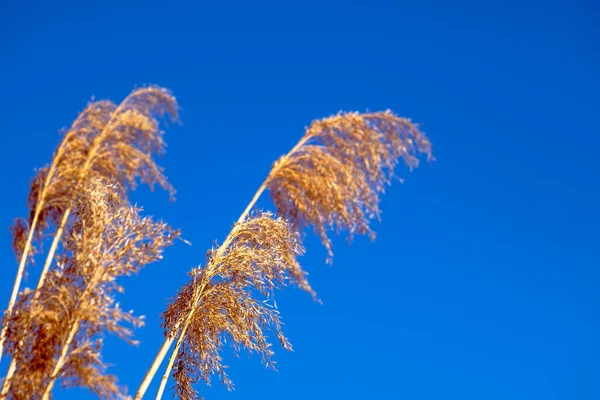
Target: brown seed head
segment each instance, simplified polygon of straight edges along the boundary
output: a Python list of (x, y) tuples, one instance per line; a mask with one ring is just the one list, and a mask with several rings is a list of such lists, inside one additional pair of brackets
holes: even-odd
[(301, 146), (291, 154), (277, 161), (268, 179), (268, 187), (279, 214), (290, 220), (299, 230), (312, 225), (331, 257), (333, 256), (331, 242), (327, 234), (328, 230), (348, 231), (350, 240), (354, 234), (368, 234), (374, 238), (374, 234), (369, 225), (369, 220), (380, 217), (379, 195), (394, 176), (394, 170), (400, 157), (410, 169), (419, 165), (418, 155), (424, 153), (431, 160), (431, 144), (423, 133), (410, 121), (387, 111), (367, 114), (346, 113), (313, 122), (306, 131)]
[(117, 181), (123, 187), (128, 186), (132, 189), (136, 187), (138, 179), (152, 188), (157, 184), (169, 192), (172, 198), (175, 192), (163, 173), (163, 169), (156, 164), (154, 156), (163, 154), (165, 149), (164, 133), (160, 128), (160, 121), (175, 121), (178, 117), (178, 106), (176, 100), (168, 90), (155, 86), (148, 86), (134, 91), (126, 98), (112, 115), (111, 119), (102, 133), (96, 140), (97, 149), (91, 157), (90, 164), (95, 173)]
[[(130, 206), (121, 196), (117, 184), (109, 183), (98, 178), (83, 181), (74, 202), (73, 221), (68, 227), (62, 252), (57, 258), (57, 267), (49, 273), (36, 301), (32, 301), (35, 292), (25, 291), (21, 294), (9, 319), (7, 334), (7, 350), (17, 361), (17, 369), (13, 378), (10, 399), (37, 399), (47, 384), (64, 348), (68, 350), (58, 372), (58, 378), (65, 387), (81, 386), (88, 388), (103, 398), (121, 398), (123, 389), (116, 385), (116, 377), (106, 374), (106, 367), (101, 358), (102, 338), (105, 333), (114, 334), (132, 344), (136, 343), (132, 338), (132, 327), (142, 326), (143, 320), (120, 308), (114, 297), (124, 289), (116, 282), (119, 277), (136, 273), (146, 265), (161, 258), (163, 250), (178, 234), (163, 223), (139, 216), (141, 210)], [(68, 342), (71, 331), (75, 332), (72, 342)]]
[(279, 313), (266, 301), (273, 298), (275, 290), (290, 282), (315, 295), (296, 259), (303, 251), (298, 235), (284, 219), (275, 217), (268, 212), (251, 216), (243, 222), (235, 225), (228, 239), (229, 244), (223, 251), (213, 250), (207, 254), (207, 265), (194, 271), (190, 283), (186, 284), (162, 316), (166, 335), (174, 334), (175, 327), (180, 325), (194, 307), (194, 315), (177, 358), (173, 374), (176, 382), (176, 395), (183, 399), (190, 399), (198, 397), (192, 385), (200, 380), (210, 383), (211, 376), (216, 373), (229, 388), (234, 388), (225, 371), (220, 352), (227, 339), (237, 354), (243, 349), (259, 353), (267, 366), (275, 367), (271, 359), (273, 352), (267, 337), (267, 330), (273, 330), (285, 349), (291, 350), (291, 346), (281, 331)]
[[(157, 184), (169, 191), (172, 200), (175, 191), (154, 159), (156, 155), (162, 154), (165, 148), (164, 133), (160, 128), (159, 123), (168, 119), (175, 121), (178, 117), (176, 100), (168, 90), (153, 85), (135, 90), (118, 106), (109, 101), (99, 101), (90, 103), (65, 133), (61, 144), (55, 152), (52, 164), (38, 170), (31, 184), (28, 200), (29, 217), (27, 226), (31, 226), (37, 207), (40, 206), (36, 232), (38, 240), (50, 224), (58, 225), (65, 211), (72, 205), (73, 197), (82, 180), (93, 176), (117, 182), (121, 195), (125, 195), (127, 188), (135, 189), (138, 179), (152, 188)], [(22, 222), (15, 222), (20, 225), (13, 228), (13, 235), (17, 253), (22, 252), (22, 247), (17, 247), (26, 241), (18, 236), (26, 236)]]

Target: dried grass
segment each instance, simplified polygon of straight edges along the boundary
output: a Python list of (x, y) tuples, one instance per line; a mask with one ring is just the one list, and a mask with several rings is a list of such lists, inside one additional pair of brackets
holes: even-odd
[(82, 174), (81, 167), (86, 164), (88, 154), (94, 140), (105, 128), (117, 106), (109, 101), (98, 101), (89, 103), (66, 132), (60, 145), (54, 153), (52, 164), (39, 169), (32, 181), (27, 201), (27, 206), (29, 210), (27, 224), (31, 226), (37, 213), (37, 223), (35, 227), (35, 232), (39, 238), (50, 225), (58, 226), (65, 211), (69, 206), (77, 185)]
[[(274, 291), (290, 282), (313, 294), (314, 292), (308, 283), (306, 275), (295, 258), (304, 252), (298, 235), (284, 219), (275, 217), (268, 212), (250, 216), (246, 221), (234, 225), (229, 245), (223, 253), (214, 249), (208, 252), (206, 266), (193, 271), (190, 282), (185, 285), (163, 315), (165, 334), (169, 336), (177, 332), (176, 328), (190, 315), (191, 307), (195, 308), (175, 363), (174, 375), (176, 384), (176, 395), (183, 399), (195, 398), (197, 394), (192, 386), (201, 379), (210, 385), (212, 373), (217, 374), (223, 383), (233, 389), (233, 384), (227, 375), (219, 354), (224, 344), (228, 341), (237, 354), (243, 349), (259, 353), (267, 366), (274, 368), (273, 355), (266, 331), (273, 330), (284, 348), (291, 350), (291, 346), (282, 332), (278, 311), (267, 301), (273, 301)], [(262, 299), (257, 299), (257, 293), (262, 294)]]
[(59, 256), (58, 268), (52, 269), (35, 302), (35, 291), (25, 291), (20, 297), (8, 322), (7, 349), (15, 358), (17, 367), (12, 379), (9, 395), (11, 399), (47, 399), (57, 379), (66, 387), (84, 386), (104, 398), (123, 398), (123, 389), (116, 384), (116, 377), (105, 374), (106, 366), (101, 359), (102, 339), (103, 333), (112, 333), (133, 344), (131, 327), (143, 325), (143, 320), (121, 309), (114, 296), (124, 290), (116, 281), (119, 277), (138, 273), (144, 266), (161, 258), (163, 249), (170, 244), (178, 234), (163, 223), (140, 217), (140, 209), (129, 206), (120, 195), (120, 188), (115, 184), (108, 184), (97, 177), (83, 182), (74, 203), (74, 219), (65, 236), (64, 248)]
[[(6, 339), (6, 352), (11, 355), (11, 364), (1, 392), (11, 399), (49, 399), (55, 385), (86, 387), (102, 398), (125, 398), (126, 391), (108, 371), (101, 355), (103, 335), (111, 333), (134, 345), (132, 328), (142, 325), (142, 319), (120, 308), (114, 297), (124, 289), (115, 281), (120, 277), (137, 273), (142, 267), (161, 258), (162, 252), (179, 234), (163, 223), (140, 217), (141, 210), (129, 205), (126, 194), (141, 182), (153, 188), (157, 185), (175, 194), (155, 159), (165, 148), (160, 120), (177, 118), (177, 104), (169, 91), (152, 86), (135, 90), (119, 105), (104, 101), (90, 103), (63, 137), (50, 165), (39, 170), (32, 182), (28, 199), (29, 217), (17, 220), (11, 229), (15, 253), (20, 263), (11, 299), (3, 320), (1, 342)], [(292, 350), (274, 303), (274, 292), (291, 283), (317, 297), (297, 259), (304, 252), (302, 241), (305, 229), (312, 228), (326, 248), (329, 262), (333, 256), (331, 232), (347, 232), (349, 241), (357, 234), (375, 237), (370, 221), (380, 218), (379, 196), (395, 177), (394, 170), (401, 159), (410, 170), (418, 165), (421, 154), (432, 160), (430, 141), (413, 123), (388, 111), (362, 114), (344, 113), (312, 122), (298, 144), (273, 164), (273, 168), (222, 244), (217, 245), (206, 254), (206, 264), (193, 270), (190, 279), (162, 314), (165, 342), (135, 397), (140, 400), (172, 343), (176, 343), (156, 398), (161, 398), (172, 370), (175, 381), (175, 395), (185, 400), (199, 397), (193, 386), (201, 380), (209, 384), (214, 374), (230, 389), (234, 388), (220, 354), (228, 341), (234, 352), (258, 353), (269, 368), (275, 365), (270, 337), (276, 335), (284, 349)], [(36, 290), (24, 290), (16, 302), (16, 297), (27, 262), (42, 248), (42, 240), (52, 228), (56, 228)], [(261, 195), (269, 189), (277, 214), (252, 211)]]
[[(169, 91), (155, 86), (149, 86), (134, 90), (119, 106), (107, 101), (90, 103), (65, 134), (60, 145), (54, 154), (51, 164), (39, 170), (32, 182), (28, 199), (29, 219), (17, 219), (11, 230), (13, 237), (13, 247), (20, 262), (9, 304), (4, 316), (0, 341), (0, 355), (2, 351), (7, 330), (16, 331), (13, 326), (19, 326), (19, 317), (27, 314), (41, 316), (34, 311), (46, 305), (49, 288), (44, 285), (47, 276), (53, 279), (52, 285), (62, 284), (69, 285), (68, 281), (56, 281), (56, 274), (49, 270), (55, 258), (63, 263), (59, 270), (64, 269), (64, 261), (61, 257), (56, 257), (56, 253), (70, 250), (69, 238), (64, 238), (63, 232), (72, 230), (79, 220), (86, 217), (82, 215), (81, 196), (89, 196), (84, 193), (85, 183), (91, 180), (112, 181), (117, 196), (125, 200), (127, 191), (136, 187), (139, 182), (148, 184), (152, 190), (157, 184), (170, 192), (171, 199), (174, 195), (174, 190), (167, 180), (161, 167), (156, 164), (155, 157), (164, 152), (165, 144), (159, 123), (177, 119), (177, 103)], [(51, 246), (46, 254), (46, 260), (41, 272), (36, 291), (23, 294), (18, 315), (13, 315), (13, 309), (27, 262), (36, 250), (35, 241), (39, 242), (51, 227), (56, 228)], [(22, 345), (8, 348), (12, 358), (0, 397), (7, 392), (13, 380), (13, 373), (27, 367), (27, 357), (32, 357), (33, 348)], [(57, 371), (49, 378), (51, 382), (61, 374)], [(21, 322), (35, 326), (35, 321), (30, 319)], [(59, 290), (71, 290), (69, 286)], [(51, 388), (51, 383), (45, 388)]]
[(162, 168), (157, 165), (154, 156), (164, 153), (165, 144), (162, 131), (159, 125), (160, 120), (176, 120), (178, 115), (176, 99), (167, 90), (153, 85), (135, 90), (119, 106), (109, 101), (98, 101), (89, 104), (66, 133), (61, 144), (54, 154), (52, 164), (39, 170), (32, 181), (27, 203), (29, 211), (29, 217), (26, 223), (23, 219), (16, 220), (13, 230), (13, 245), (17, 254), (22, 254), (26, 236), (30, 230), (25, 228), (35, 224), (34, 230), (38, 237), (51, 225), (60, 226), (63, 218), (70, 208), (79, 183), (84, 179), (96, 176), (117, 181), (120, 190), (124, 195), (127, 188), (135, 189), (139, 180), (153, 188), (157, 184), (169, 191), (172, 198), (175, 192), (165, 176)]
[(306, 131), (299, 148), (276, 162), (266, 183), (278, 213), (288, 219), (300, 230), (312, 226), (329, 253), (329, 262), (333, 254), (331, 241), (327, 232), (333, 230), (337, 232), (347, 231), (351, 240), (354, 234), (367, 234), (374, 239), (375, 235), (370, 226), (370, 220), (380, 217), (379, 194), (384, 191), (385, 185), (392, 182), (396, 165), (401, 158), (409, 169), (419, 166), (419, 154), (424, 154), (431, 160), (431, 144), (413, 123), (388, 111), (368, 114), (346, 113), (313, 122)]
[[(314, 294), (306, 279), (306, 274), (294, 258), (301, 253), (288, 250), (300, 248), (300, 233), (307, 227), (312, 227), (327, 250), (330, 262), (333, 255), (329, 231), (348, 231), (350, 241), (355, 234), (368, 234), (371, 238), (375, 236), (369, 221), (380, 216), (379, 195), (394, 177), (394, 170), (400, 159), (411, 169), (419, 165), (419, 155), (424, 154), (431, 161), (431, 144), (424, 134), (410, 121), (388, 111), (367, 114), (347, 113), (313, 122), (297, 145), (287, 154), (274, 163), (272, 170), (222, 245), (208, 253), (207, 266), (193, 271), (192, 280), (169, 306), (163, 315), (166, 341), (138, 391), (136, 399), (141, 398), (167, 348), (177, 338), (176, 345), (162, 380), (157, 399), (161, 399), (171, 368), (175, 382), (175, 395), (183, 399), (198, 398), (193, 386), (199, 379), (209, 383), (211, 374), (217, 374), (228, 387), (233, 388), (223, 366), (220, 351), (226, 338), (230, 338), (236, 351), (242, 348), (260, 353), (265, 363), (272, 366), (270, 346), (262, 329), (273, 328), (285, 348), (291, 348), (282, 333), (278, 314), (265, 306), (254, 295), (250, 287), (271, 298), (283, 273), (294, 278), (299, 286)], [(273, 229), (273, 215), (246, 218), (265, 189), (270, 190), (282, 230)], [(277, 260), (277, 273), (263, 272), (262, 265), (271, 271), (272, 265), (264, 260)], [(250, 231), (252, 241), (240, 240), (240, 233)], [(249, 226), (263, 227), (254, 231)]]
[[(12, 246), (19, 261), (19, 265), (9, 302), (4, 317), (10, 316), (20, 288), (22, 278), (25, 274), (28, 261), (33, 260), (33, 256), (38, 252), (35, 240), (40, 241), (43, 233), (51, 223), (57, 226), (65, 214), (65, 210), (74, 192), (72, 186), (75, 179), (72, 173), (75, 167), (82, 165), (81, 160), (90, 149), (84, 145), (89, 142), (89, 138), (99, 134), (106, 125), (114, 108), (111, 102), (102, 101), (90, 103), (78, 117), (71, 127), (64, 135), (61, 143), (55, 152), (52, 163), (48, 166), (38, 170), (31, 184), (30, 191), (27, 201), (29, 212), (29, 219), (17, 218), (11, 228)], [(7, 327), (3, 323), (0, 335), (0, 361), (2, 356), (5, 334)]]

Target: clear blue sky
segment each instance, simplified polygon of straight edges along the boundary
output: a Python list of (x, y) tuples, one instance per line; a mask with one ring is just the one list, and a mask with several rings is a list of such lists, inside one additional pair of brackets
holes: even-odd
[[(25, 201), (33, 169), (47, 163), (59, 139), (57, 129), (70, 124), (92, 95), (119, 101), (136, 85), (152, 82), (172, 89), (181, 104), (183, 125), (167, 129), (168, 151), (163, 163), (178, 192), (178, 201), (170, 205), (166, 193), (138, 190), (132, 197), (153, 214), (182, 229), (192, 248), (181, 244), (167, 250), (164, 260), (145, 269), (140, 277), (128, 279), (122, 305), (147, 316), (147, 327), (136, 332), (143, 345), (133, 349), (113, 339), (107, 340), (105, 358), (133, 392), (162, 341), (158, 315), (186, 278), (186, 271), (201, 262), (214, 239), (222, 241), (277, 157), (295, 144), (310, 121), (343, 110), (391, 110), (420, 122), (432, 140), (437, 161), (412, 173), (399, 169), (407, 183), (391, 187), (383, 197), (383, 222), (374, 226), (379, 235), (375, 244), (361, 237), (349, 247), (343, 239), (337, 240), (334, 267), (324, 265), (325, 252), (313, 237), (307, 241), (308, 254), (301, 259), (325, 305), (314, 304), (306, 294), (293, 289), (280, 293), (278, 303), (295, 353), (275, 348), (280, 372), (265, 371), (257, 357), (231, 360), (230, 374), (238, 390), (228, 394), (218, 383), (212, 388), (198, 387), (208, 400), (235, 399), (600, 399), (599, 253), (599, 126), (600, 8), (593, 1), (545, 2), (333, 1), (209, 3), (147, 0), (143, 1), (3, 2), (0, 8), (0, 107), (2, 118), (0, 223), (1, 303), (6, 304), (16, 268), (7, 229), (14, 217), (25, 215)], [(57, 392), (58, 399), (87, 399), (86, 392)], [(269, 208), (268, 197), (260, 205)]]

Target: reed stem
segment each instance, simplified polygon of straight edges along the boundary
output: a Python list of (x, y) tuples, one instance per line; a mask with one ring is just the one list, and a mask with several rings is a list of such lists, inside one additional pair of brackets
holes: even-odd
[[(19, 292), (22, 279), (30, 250), (33, 237), (39, 216), (38, 210), (40, 207), (38, 206), (32, 223), (30, 227), (27, 239), (19, 265), (12, 291), (4, 318), (4, 322), (2, 326), (2, 330), (0, 334), (0, 363), (2, 358), (2, 354), (4, 350), (5, 335), (8, 328), (8, 321), (10, 317)], [(9, 376), (6, 376), (4, 384), (6, 385)]]
[(12, 376), (13, 376), (16, 369), (16, 359), (12, 358), (1, 390), (0, 393), (0, 400), (3, 399), (7, 398), (9, 390), (10, 390), (10, 384)]
[[(9, 303), (4, 320), (7, 321), (11, 313), (19, 291), (33, 237), (44, 202), (46, 193), (59, 161), (63, 154), (65, 146), (64, 145), (73, 134), (74, 131), (69, 131), (65, 136), (56, 154), (50, 167), (35, 211), (33, 220), (29, 230), (28, 236), (20, 262)], [(72, 209), (72, 204), (73, 194), (71, 194), (71, 200), (61, 219), (60, 223), (55, 234), (38, 281), (36, 292), (32, 301), (34, 302), (39, 299), (39, 290), (43, 285), (48, 272), (52, 264), (53, 260)], [(130, 95), (115, 109), (111, 117), (100, 133), (94, 140), (92, 144), (85, 163), (82, 167), (79, 173), (78, 182), (82, 182), (81, 181), (91, 166), (93, 160), (101, 146), (102, 141), (114, 122), (116, 117), (131, 95)], [(8, 327), (6, 322), (4, 322), (0, 336), (0, 362), (2, 356), (5, 339), (6, 331)], [(4, 380), (2, 394), (5, 386), (8, 393), (12, 375), (7, 375)]]
[(50, 395), (55, 382), (59, 375), (60, 371), (64, 364), (70, 346), (76, 333), (79, 328), (80, 324), (79, 320), (76, 320), (73, 325), (70, 331), (66, 341), (61, 350), (61, 353), (56, 363), (50, 376), (50, 380), (46, 387), (42, 396), (42, 400), (49, 400)]
[[(41, 192), (37, 203), (32, 221), (29, 230), (27, 239), (21, 257), (17, 273), (5, 315), (4, 321), (0, 335), (0, 363), (3, 355), (6, 331), (8, 327), (8, 321), (12, 312), (20, 287), (28, 257), (30, 252), (33, 239), (44, 203), (48, 187), (53, 176), (59, 161), (62, 156), (65, 146), (73, 131), (69, 131), (64, 137), (50, 166)], [(8, 382), (8, 375), (4, 384)]]
[[(285, 162), (309, 140), (311, 136), (305, 136), (285, 155), (279, 161), (255, 193), (250, 202), (237, 220), (237, 223), (241, 223), (245, 220), (260, 197), (267, 188), (271, 177), (283, 166)], [(133, 400), (141, 400), (154, 377), (167, 352), (175, 338), (166, 338), (157, 356), (145, 376), (143, 381)], [(178, 335), (177, 345), (173, 352), (166, 370), (162, 378), (156, 400), (162, 399), (162, 395), (180, 346), (191, 321), (196, 311), (197, 307), (193, 307), (184, 322)], [(217, 250), (216, 258), (227, 249), (234, 236), (230, 233), (222, 245)], [(194, 300), (194, 304), (198, 302), (202, 296), (202, 292), (205, 286), (203, 285)], [(180, 330), (177, 325), (174, 330)]]

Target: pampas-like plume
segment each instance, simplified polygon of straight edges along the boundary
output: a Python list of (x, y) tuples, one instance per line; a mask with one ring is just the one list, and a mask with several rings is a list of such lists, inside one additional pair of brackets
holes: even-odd
[(115, 281), (118, 277), (137, 273), (144, 266), (161, 258), (162, 251), (179, 235), (163, 223), (139, 216), (141, 210), (128, 205), (117, 184), (108, 184), (100, 178), (92, 178), (83, 182), (72, 205), (74, 218), (67, 231), (57, 267), (50, 272), (35, 302), (33, 291), (27, 291), (20, 297), (8, 322), (7, 349), (16, 361), (16, 368), (7, 397), (13, 399), (48, 399), (56, 381), (60, 379), (65, 387), (81, 386), (88, 388), (103, 398), (123, 398), (122, 389), (117, 386), (115, 377), (105, 374), (105, 366), (101, 359), (102, 337), (104, 332), (115, 334), (130, 343), (135, 343), (131, 338), (132, 332), (124, 323), (137, 327), (143, 324), (142, 319), (122, 310), (115, 301), (115, 294), (124, 291)]
[[(369, 225), (369, 220), (379, 217), (379, 195), (394, 176), (394, 169), (401, 157), (410, 170), (418, 165), (419, 155), (424, 154), (431, 160), (431, 144), (425, 135), (409, 120), (387, 111), (366, 114), (350, 113), (340, 114), (312, 123), (298, 144), (288, 153), (275, 162), (271, 171), (239, 219), (236, 226), (243, 224), (264, 190), (269, 189), (279, 215), (289, 220), (297, 231), (312, 225), (328, 252), (330, 261), (333, 254), (327, 231), (348, 231), (350, 240), (355, 234), (367, 234), (374, 239), (374, 234)], [(192, 398), (193, 392), (189, 385), (198, 376), (205, 378), (204, 373), (209, 370), (223, 374), (218, 353), (206, 353), (203, 347), (192, 347), (201, 343), (186, 335), (192, 323), (211, 305), (206, 303), (218, 299), (206, 298), (202, 292), (213, 286), (206, 282), (197, 289), (185, 288), (179, 296), (192, 302), (185, 307), (175, 301), (164, 314), (168, 321), (165, 341), (144, 379), (134, 399), (141, 399), (176, 337), (177, 344), (167, 368), (156, 399), (160, 398), (176, 357), (178, 361), (176, 372), (177, 392), (183, 398)], [(226, 254), (236, 235), (235, 227), (225, 241), (214, 253), (216, 259)], [(198, 362), (197, 354), (203, 354), (202, 363)], [(253, 254), (248, 254), (249, 260), (244, 262), (252, 262)], [(181, 311), (171, 313), (171, 307)], [(212, 265), (209, 259), (206, 270)], [(201, 276), (210, 275), (205, 271)], [(184, 341), (185, 347), (179, 350)]]
[[(103, 129), (89, 140), (82, 141), (89, 144), (85, 157), (70, 163), (65, 163), (63, 177), (56, 182), (57, 187), (71, 183), (71, 189), (85, 179), (94, 176), (116, 181), (121, 194), (125, 194), (127, 188), (135, 189), (138, 179), (149, 185), (152, 190), (157, 183), (169, 192), (172, 199), (175, 191), (168, 182), (161, 168), (154, 162), (153, 155), (164, 153), (165, 143), (163, 137), (164, 132), (160, 130), (158, 118), (170, 117), (174, 121), (177, 117), (177, 102), (167, 89), (151, 86), (135, 90), (113, 111)], [(67, 206), (62, 215), (38, 283), (38, 288), (42, 285), (50, 265), (71, 211), (71, 205), (68, 191), (61, 191), (66, 197)]]
[[(58, 224), (63, 215), (73, 191), (73, 166), (82, 165), (81, 159), (85, 157), (88, 150), (90, 141), (104, 128), (116, 106), (106, 101), (89, 103), (84, 111), (80, 114), (71, 127), (64, 135), (61, 143), (55, 152), (51, 164), (37, 172), (32, 182), (27, 202), (29, 210), (29, 217), (27, 221), (23, 219), (17, 219), (11, 229), (13, 240), (13, 248), (17, 257), (20, 261), (9, 303), (4, 317), (9, 317), (18, 294), (26, 265), (30, 257), (36, 252), (33, 240), (41, 238), (42, 233), (47, 227), (49, 223)], [(7, 326), (3, 323), (0, 338), (0, 361), (2, 357), (5, 334)]]
[[(31, 186), (28, 202), (30, 212), (29, 221), (17, 220), (13, 228), (13, 245), (20, 263), (5, 316), (8, 321), (20, 287), (27, 261), (32, 252), (34, 236), (39, 236), (50, 225), (56, 226), (56, 231), (40, 276), (37, 287), (42, 287), (72, 210), (74, 197), (82, 180), (95, 176), (115, 180), (122, 195), (129, 188), (135, 188), (138, 179), (152, 187), (157, 184), (168, 190), (172, 197), (174, 192), (159, 166), (154, 162), (153, 155), (163, 153), (165, 145), (162, 132), (159, 128), (159, 120), (169, 116), (174, 121), (177, 117), (177, 103), (169, 91), (155, 86), (150, 86), (134, 90), (119, 106), (107, 101), (93, 102), (83, 111), (65, 135), (49, 166), (39, 170)], [(4, 322), (0, 339), (0, 358), (2, 354), (7, 326)]]
[(383, 112), (364, 114), (351, 113), (338, 115), (315, 122), (307, 129), (299, 147), (291, 154), (283, 157), (275, 163), (266, 183), (279, 214), (286, 217), (299, 229), (312, 226), (329, 253), (330, 259), (333, 255), (331, 242), (327, 234), (327, 230), (348, 231), (351, 239), (354, 234), (367, 234), (374, 239), (374, 233), (369, 226), (369, 221), (380, 216), (379, 195), (394, 177), (394, 170), (400, 157), (410, 169), (418, 166), (420, 153), (425, 153), (431, 159), (431, 144), (414, 124), (387, 111)]
[[(196, 398), (196, 391), (191, 386), (200, 379), (210, 384), (211, 374), (216, 373), (229, 388), (233, 386), (226, 373), (219, 353), (227, 338), (237, 354), (242, 349), (258, 352), (267, 366), (275, 367), (270, 357), (274, 354), (263, 330), (272, 328), (284, 348), (291, 350), (291, 346), (282, 332), (278, 312), (265, 301), (273, 298), (274, 290), (290, 282), (314, 294), (296, 257), (303, 253), (299, 236), (285, 220), (264, 212), (236, 224), (231, 233), (229, 246), (222, 252), (214, 250), (208, 252), (206, 267), (193, 270), (190, 283), (185, 285), (163, 315), (165, 333), (168, 337), (177, 333), (177, 326), (191, 315), (186, 331), (181, 335), (176, 347), (176, 357), (174, 373), (176, 384), (176, 394), (183, 399)], [(252, 291), (257, 291), (265, 297), (264, 302), (255, 298)]]

